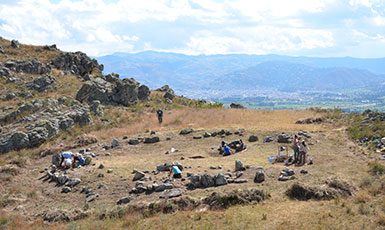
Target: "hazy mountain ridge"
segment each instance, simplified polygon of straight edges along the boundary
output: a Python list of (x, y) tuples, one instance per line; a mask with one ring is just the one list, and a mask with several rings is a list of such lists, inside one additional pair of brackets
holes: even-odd
[(276, 55), (254, 55), (240, 54), (218, 55), (204, 55), (192, 56), (181, 54), (146, 51), (138, 53), (118, 53), (97, 58), (105, 67), (105, 72), (118, 72), (123, 77), (133, 77), (153, 88), (159, 87), (167, 83), (177, 91), (185, 95), (196, 97), (200, 95), (206, 97), (215, 97), (219, 94), (225, 96), (241, 95), (243, 92), (251, 94), (250, 90), (263, 91), (270, 90), (286, 92), (315, 90), (320, 91), (331, 91), (348, 90), (362, 88), (372, 88), (385, 80), (385, 58), (371, 59), (364, 59), (347, 57), (335, 58), (295, 57)]

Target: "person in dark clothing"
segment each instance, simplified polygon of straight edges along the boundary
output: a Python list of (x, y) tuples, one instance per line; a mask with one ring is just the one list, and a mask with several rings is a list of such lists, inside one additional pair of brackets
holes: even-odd
[(158, 119), (159, 123), (162, 123), (163, 119), (163, 112), (160, 108), (157, 112)]

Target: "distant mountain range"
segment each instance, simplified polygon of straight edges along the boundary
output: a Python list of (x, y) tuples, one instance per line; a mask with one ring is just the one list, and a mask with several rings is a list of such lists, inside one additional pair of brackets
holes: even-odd
[(359, 89), (372, 89), (385, 82), (385, 58), (369, 59), (352, 58), (348, 57), (334, 58), (296, 57), (274, 55), (252, 55), (240, 54), (218, 55), (204, 55), (192, 56), (180, 54), (148, 51), (137, 53), (117, 53), (97, 58), (99, 62), (104, 64), (106, 73), (112, 72), (119, 73), (122, 78), (131, 77), (153, 88), (157, 88), (165, 84), (169, 85), (179, 93), (187, 96), (208, 98), (217, 97), (223, 97), (269, 91), (277, 93), (309, 91), (328, 92), (335, 92)]

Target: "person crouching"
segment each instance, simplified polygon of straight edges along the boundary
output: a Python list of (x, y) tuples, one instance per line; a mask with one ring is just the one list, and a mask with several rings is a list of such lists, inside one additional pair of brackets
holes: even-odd
[(180, 170), (178, 166), (173, 164), (170, 169), (170, 171), (169, 175), (170, 177), (173, 172), (173, 178), (182, 178), (181, 170)]

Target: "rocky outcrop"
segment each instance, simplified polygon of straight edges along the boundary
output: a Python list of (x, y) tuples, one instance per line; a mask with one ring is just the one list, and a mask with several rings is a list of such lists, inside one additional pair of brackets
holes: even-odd
[(57, 135), (60, 129), (66, 130), (72, 127), (77, 123), (81, 126), (92, 123), (92, 119), (89, 112), (89, 107), (78, 105), (79, 102), (75, 101), (65, 100), (62, 98), (61, 100), (47, 99), (42, 100), (40, 99), (21, 104), (16, 110), (0, 115), (0, 121), (3, 126), (2, 132), (0, 138), (0, 153), (6, 153), (10, 151), (36, 147), (47, 141)]
[(156, 89), (156, 91), (165, 92), (167, 92), (171, 94), (175, 94), (173, 89), (168, 86), (169, 85), (165, 85), (160, 88)]
[(97, 100), (102, 104), (111, 105), (121, 105), (128, 106), (137, 104), (139, 99), (145, 101), (149, 100), (149, 91), (147, 86), (139, 86), (140, 84), (132, 78), (120, 80), (119, 78), (115, 78), (112, 82), (112, 78), (108, 81), (102, 77), (93, 79), (89, 81), (85, 82), (81, 88), (76, 95), (76, 99), (81, 102), (85, 102), (92, 103), (92, 101)]
[(51, 89), (53, 84), (54, 83), (56, 82), (56, 78), (53, 77), (48, 75), (43, 75), (26, 84), (27, 88), (31, 90), (35, 90), (39, 92), (42, 92)]
[(11, 43), (10, 47), (11, 46), (13, 48), (19, 48), (20, 44), (18, 40), (12, 40)]
[(8, 69), (10, 71), (18, 73), (33, 74), (39, 75), (46, 74), (51, 72), (51, 67), (48, 65), (44, 65), (36, 59), (32, 59), (31, 61), (21, 60), (10, 60), (3, 63), (0, 63), (0, 69), (2, 68), (4, 72), (4, 67)]
[(103, 65), (99, 65), (97, 61), (97, 60), (89, 58), (85, 53), (79, 52), (71, 53), (73, 52), (69, 52), (65, 53), (61, 53), (52, 61), (52, 65), (56, 68), (60, 70), (62, 70), (70, 74), (78, 75), (83, 76), (90, 73), (95, 70), (101, 72), (103, 71), (104, 67)]

